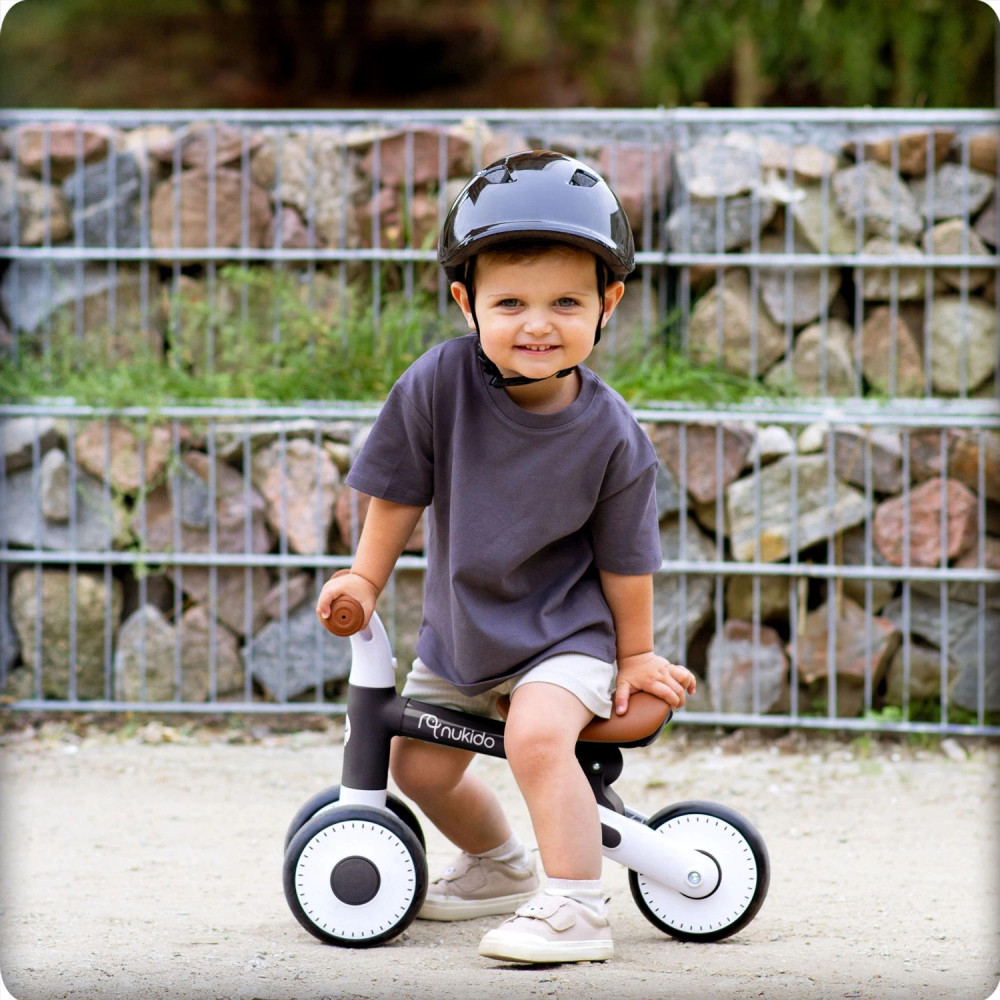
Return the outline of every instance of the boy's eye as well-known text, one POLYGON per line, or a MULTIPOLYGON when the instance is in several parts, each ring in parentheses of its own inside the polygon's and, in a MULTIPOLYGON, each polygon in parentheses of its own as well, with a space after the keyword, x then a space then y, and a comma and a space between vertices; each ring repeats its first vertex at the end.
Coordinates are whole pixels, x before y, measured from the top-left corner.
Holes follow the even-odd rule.
POLYGON ((576 299, 569 297, 563 297, 557 300, 556 305, 563 308, 575 306, 579 304, 576 299))
POLYGON ((520 305, 520 300, 513 298, 508 298, 500 301, 498 305, 503 308, 514 308, 520 305))

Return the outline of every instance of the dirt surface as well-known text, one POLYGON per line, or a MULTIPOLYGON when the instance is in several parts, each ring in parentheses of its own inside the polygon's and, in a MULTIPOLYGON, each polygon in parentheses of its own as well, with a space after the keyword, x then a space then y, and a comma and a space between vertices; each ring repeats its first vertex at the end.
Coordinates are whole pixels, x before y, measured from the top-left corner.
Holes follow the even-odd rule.
MULTIPOLYGON (((652 748, 626 751, 625 773, 615 786, 629 805, 648 814, 677 800, 696 798, 727 802, 755 822, 768 843, 772 867, 770 894, 757 918, 745 930, 719 944, 682 944, 647 923, 632 902, 624 869, 605 862, 617 956, 611 963, 531 967, 500 964, 477 956, 477 941, 499 918, 447 924, 418 921, 388 945, 368 950, 336 949, 315 941, 292 918, 281 892, 281 850, 286 823, 306 797, 340 777, 341 727, 271 735, 260 721, 221 732, 157 722, 105 732, 98 727, 51 722, 39 729, 5 733, 0 751, 0 966, 6 986, 18 1000, 58 998, 242 998, 268 1000, 390 997, 441 1000, 540 998, 908 998, 985 998, 1000 981, 999 749, 972 741, 942 749, 936 740, 895 740, 730 736, 676 729, 652 748)), ((525 808, 504 762, 481 757, 475 765, 497 788, 522 836, 531 840, 525 808)), ((450 845, 425 822, 432 878, 452 857, 450 845)))

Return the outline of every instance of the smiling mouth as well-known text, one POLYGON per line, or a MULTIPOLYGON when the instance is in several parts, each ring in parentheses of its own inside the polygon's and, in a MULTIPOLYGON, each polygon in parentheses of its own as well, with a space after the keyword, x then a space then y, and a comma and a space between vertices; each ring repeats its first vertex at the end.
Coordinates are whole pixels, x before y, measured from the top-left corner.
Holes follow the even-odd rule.
POLYGON ((529 353, 542 354, 548 353, 557 349, 559 345, 541 345, 537 346, 527 345, 514 345, 517 350, 525 351, 529 353))

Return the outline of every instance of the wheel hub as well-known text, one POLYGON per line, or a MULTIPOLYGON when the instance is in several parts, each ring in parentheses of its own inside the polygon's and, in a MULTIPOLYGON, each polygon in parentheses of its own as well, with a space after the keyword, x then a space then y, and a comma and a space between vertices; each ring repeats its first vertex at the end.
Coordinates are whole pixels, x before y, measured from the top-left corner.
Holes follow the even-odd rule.
POLYGON ((330 881, 332 891, 337 898, 348 905, 362 905, 370 901, 377 895, 382 880, 377 867, 366 858, 355 855, 343 859, 336 864, 332 871, 330 881))

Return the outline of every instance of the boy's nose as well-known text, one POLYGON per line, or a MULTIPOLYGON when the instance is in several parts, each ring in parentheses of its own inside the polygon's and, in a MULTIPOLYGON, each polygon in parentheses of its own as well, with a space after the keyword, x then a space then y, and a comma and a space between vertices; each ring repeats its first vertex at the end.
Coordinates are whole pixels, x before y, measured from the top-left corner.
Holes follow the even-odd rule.
POLYGON ((545 313, 530 312, 524 317, 523 324, 523 328, 525 332, 533 335, 544 335, 551 331, 552 327, 550 319, 545 313))

